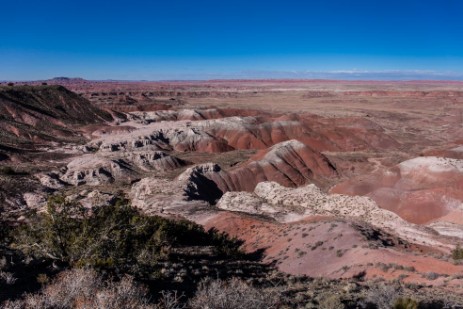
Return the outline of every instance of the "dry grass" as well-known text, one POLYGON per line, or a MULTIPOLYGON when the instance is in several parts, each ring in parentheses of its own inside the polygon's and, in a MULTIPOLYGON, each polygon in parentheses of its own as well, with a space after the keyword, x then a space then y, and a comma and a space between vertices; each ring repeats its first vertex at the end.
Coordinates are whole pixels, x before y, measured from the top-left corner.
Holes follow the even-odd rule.
POLYGON ((245 282, 237 278, 233 278, 228 281, 218 280, 213 281, 207 280, 202 281, 195 296, 191 301, 191 307, 194 309, 201 309, 205 308, 212 309, 239 309, 243 308, 264 309, 278 308, 279 298, 278 293, 255 288, 249 285, 245 282))
POLYGON ((74 269, 63 273, 49 285, 43 288, 40 293, 27 295, 23 300, 4 303, 4 309, 60 308, 65 309, 69 308, 88 309, 92 308, 105 309, 121 308, 132 309, 141 309, 156 308, 149 304, 145 289, 134 282, 132 277, 125 276, 119 281, 104 281, 94 270, 82 269, 74 269))

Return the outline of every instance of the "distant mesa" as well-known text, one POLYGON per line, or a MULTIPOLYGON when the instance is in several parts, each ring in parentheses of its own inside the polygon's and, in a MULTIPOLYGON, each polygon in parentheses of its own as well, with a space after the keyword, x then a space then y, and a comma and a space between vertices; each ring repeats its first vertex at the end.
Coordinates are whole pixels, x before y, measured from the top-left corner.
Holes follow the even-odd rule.
POLYGON ((83 78, 77 77, 55 77, 50 80, 63 80, 67 81, 76 80, 84 80, 83 78))
POLYGON ((86 80, 82 78, 78 77, 55 77, 53 78, 48 80, 48 81, 53 82, 63 82, 70 83, 81 82, 85 82, 86 80))

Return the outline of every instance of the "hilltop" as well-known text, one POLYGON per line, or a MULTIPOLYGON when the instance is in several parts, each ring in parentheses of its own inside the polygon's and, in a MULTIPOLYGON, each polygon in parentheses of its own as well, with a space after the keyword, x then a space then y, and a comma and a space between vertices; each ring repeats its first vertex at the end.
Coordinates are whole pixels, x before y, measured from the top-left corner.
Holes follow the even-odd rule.
POLYGON ((85 125, 107 122, 113 120, 110 113, 92 105, 88 100, 68 90, 64 86, 16 86, 0 87, 0 147, 4 149, 35 149, 39 146, 47 145, 53 142, 74 142, 83 140, 82 135, 78 130, 85 125))

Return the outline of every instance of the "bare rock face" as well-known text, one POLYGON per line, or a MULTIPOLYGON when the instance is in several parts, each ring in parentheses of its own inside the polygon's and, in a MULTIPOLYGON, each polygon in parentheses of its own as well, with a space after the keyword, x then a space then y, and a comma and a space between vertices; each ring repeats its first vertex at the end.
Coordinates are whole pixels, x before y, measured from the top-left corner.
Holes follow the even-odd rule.
POLYGON ((47 199, 46 195, 42 193, 32 192, 28 192, 23 194, 23 198, 25 202, 25 203, 29 209, 40 209, 44 207, 47 203, 47 199))
POLYGON ((222 196, 223 192, 219 188, 216 183, 207 177, 209 175, 226 175, 226 173, 222 171, 219 165, 212 163, 206 163, 189 168, 176 179, 181 183, 184 184, 184 193, 189 200, 197 200, 206 201, 212 204, 216 202, 222 196))
POLYGON ((87 155, 84 155, 75 159, 68 164, 64 173, 60 178, 61 181, 77 186, 82 184, 95 185, 99 185, 105 183, 113 183, 116 179, 118 180, 130 182, 135 176, 131 167, 128 163, 121 159, 117 160, 113 160, 101 157, 91 154, 87 155))
POLYGON ((349 151, 394 148, 399 147, 399 143, 385 133, 381 127, 366 119, 330 119, 308 114, 298 115, 287 115, 274 118, 267 116, 235 116, 219 118, 222 114, 217 111, 182 110, 180 111, 161 111, 149 113, 145 112, 135 116, 143 119, 143 128, 94 141, 94 146, 102 151, 118 151, 149 147, 150 149, 207 152, 211 153, 224 152, 236 149, 265 149, 279 143, 290 140, 297 140, 311 149, 318 152, 325 151, 349 151))
POLYGON ((304 209, 301 207, 286 207, 276 204, 269 203, 255 194, 248 192, 233 192, 226 192, 218 202, 216 207, 220 209, 235 212, 239 212, 270 217, 275 219, 280 222, 291 222, 301 220, 304 216, 304 209))
POLYGON ((463 239, 463 225, 454 223, 441 221, 437 221, 427 225, 430 227, 441 235, 442 235, 459 238, 459 239, 463 239))
POLYGON ((384 171, 380 171, 359 182, 355 179, 342 183, 332 188, 331 192, 355 195, 365 195, 371 197, 381 207, 392 211, 398 214, 407 221, 420 224, 428 223, 434 220, 440 220, 463 224, 463 160, 438 157, 418 157, 413 159, 405 161, 394 167, 384 171))
POLYGON ((167 121, 172 121, 187 120, 194 121, 218 118, 222 117, 220 111, 216 109, 181 109, 179 110, 170 110, 148 111, 144 111, 130 112, 129 115, 133 120, 146 124, 154 122, 167 121))
POLYGON ((133 184, 129 195, 132 201, 132 205, 150 214, 162 214, 181 215, 188 218, 201 214, 202 210, 206 210, 209 213, 214 212, 215 208, 210 205, 214 204, 222 197, 223 193, 217 185, 208 177, 212 174, 223 174, 226 178, 226 173, 221 169, 219 165, 212 163, 204 163, 188 168, 174 180, 170 180, 152 177, 145 178, 133 184))
POLYGON ((122 152, 115 154, 110 153, 96 154, 85 154, 71 161, 59 176, 55 173, 41 174, 37 176, 44 186, 54 189, 60 189, 66 184, 77 186, 85 184, 90 185, 98 185, 115 182, 130 183, 140 177, 143 172, 153 172, 158 175, 163 175, 168 171, 190 164, 185 161, 172 156, 162 151, 138 151, 136 152, 122 152))
POLYGON ((64 188, 66 185, 66 183, 62 181, 59 177, 60 177, 59 172, 52 172, 48 173, 40 173, 36 175, 35 176, 44 187, 54 190, 58 190, 64 188))
POLYGON ((274 181, 282 185, 290 187, 296 187, 312 182, 323 183, 327 180, 336 176, 336 170, 323 155, 313 150, 296 140, 291 140, 277 144, 269 149, 259 153, 248 161, 241 164, 227 171, 222 170, 218 165, 203 165, 185 173, 189 175, 194 175, 197 179, 201 178, 203 183, 207 182, 205 178, 214 181, 209 186, 217 186, 222 192, 233 191, 245 191, 252 192, 257 184, 264 181, 274 181))
POLYGON ((66 197, 66 200, 80 203, 85 208, 89 209, 97 207, 103 207, 109 205, 113 205, 116 201, 116 197, 114 194, 102 192, 98 190, 84 190, 80 192, 66 197))
POLYGON ((149 177, 141 180, 133 185, 129 194, 133 206, 136 207, 146 214, 170 216, 182 216, 183 218, 194 219, 198 217, 211 215, 216 210, 206 201, 198 199, 190 199, 185 193, 188 184, 183 181, 173 181, 159 178, 149 177))
POLYGON ((157 151, 149 152, 139 151, 141 152, 130 152, 125 154, 124 157, 130 162, 134 165, 141 169, 145 171, 150 171, 154 170, 158 172, 163 172, 175 169, 184 166, 188 164, 188 162, 175 157, 161 151, 157 151))
POLYGON ((336 176, 336 170, 322 154, 314 150, 297 140, 289 140, 275 145, 264 151, 262 151, 245 163, 229 171, 230 177, 235 184, 234 189, 240 191, 253 191, 255 187, 259 182, 268 181, 274 181, 284 186, 291 187, 296 187, 313 182, 322 183, 328 179, 336 176))
POLYGON ((158 130, 152 131, 144 130, 140 130, 141 132, 138 131, 125 133, 101 138, 89 143, 89 147, 100 151, 101 152, 109 152, 130 151, 141 150, 145 151, 172 150, 172 149, 162 131, 158 130))
POLYGON ((114 136, 110 138, 103 138, 99 141, 93 142, 91 146, 107 152, 145 150, 163 150, 168 151, 173 150, 181 152, 191 151, 206 152, 212 153, 217 152, 223 152, 233 150, 233 147, 229 146, 223 139, 215 137, 195 127, 187 127, 186 124, 178 124, 171 129, 162 128, 158 129, 154 128, 150 130, 146 129, 114 136))
POLYGON ((294 222, 310 216, 331 216, 339 218, 359 219, 379 228, 391 231, 408 240, 413 238, 428 244, 445 246, 434 239, 435 231, 422 228, 406 222, 392 212, 379 208, 373 200, 367 197, 351 196, 336 194, 325 194, 319 188, 312 184, 296 188, 286 188, 274 182, 262 182, 257 185, 252 198, 249 198, 249 193, 226 193, 216 205, 220 209, 265 215, 283 222, 294 222))
POLYGON ((193 151, 214 153, 217 152, 224 152, 233 150, 234 148, 228 145, 226 141, 220 138, 213 136, 202 130, 192 127, 188 127, 184 129, 172 130, 168 130, 165 135, 173 149, 180 152, 193 151))
POLYGON ((293 187, 305 184, 309 182, 313 179, 321 179, 335 175, 335 170, 322 155, 313 151, 303 144, 295 140, 291 140, 276 145, 266 152, 258 155, 257 160, 253 160, 244 163, 238 167, 227 171, 223 170, 219 165, 212 163, 207 163, 194 166, 188 169, 177 178, 178 186, 181 187, 187 199, 203 201, 213 204, 222 197, 223 193, 229 191, 253 191, 258 182, 269 180, 275 181, 284 185, 293 187))

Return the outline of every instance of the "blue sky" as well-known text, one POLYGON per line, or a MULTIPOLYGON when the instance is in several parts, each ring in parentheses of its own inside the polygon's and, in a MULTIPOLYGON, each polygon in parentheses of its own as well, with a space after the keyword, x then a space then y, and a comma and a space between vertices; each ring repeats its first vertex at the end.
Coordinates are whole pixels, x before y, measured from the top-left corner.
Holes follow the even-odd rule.
POLYGON ((69 76, 93 79, 155 80, 164 79, 260 78, 285 77, 297 78, 396 79, 463 79, 463 0, 430 1, 426 0, 377 1, 343 0, 306 1, 302 0, 268 1, 237 0, 233 1, 183 0, 156 1, 90 0, 69 1, 43 0, 4 0, 1 5, 0 32, 0 80, 18 80, 43 79, 59 76, 69 76))

